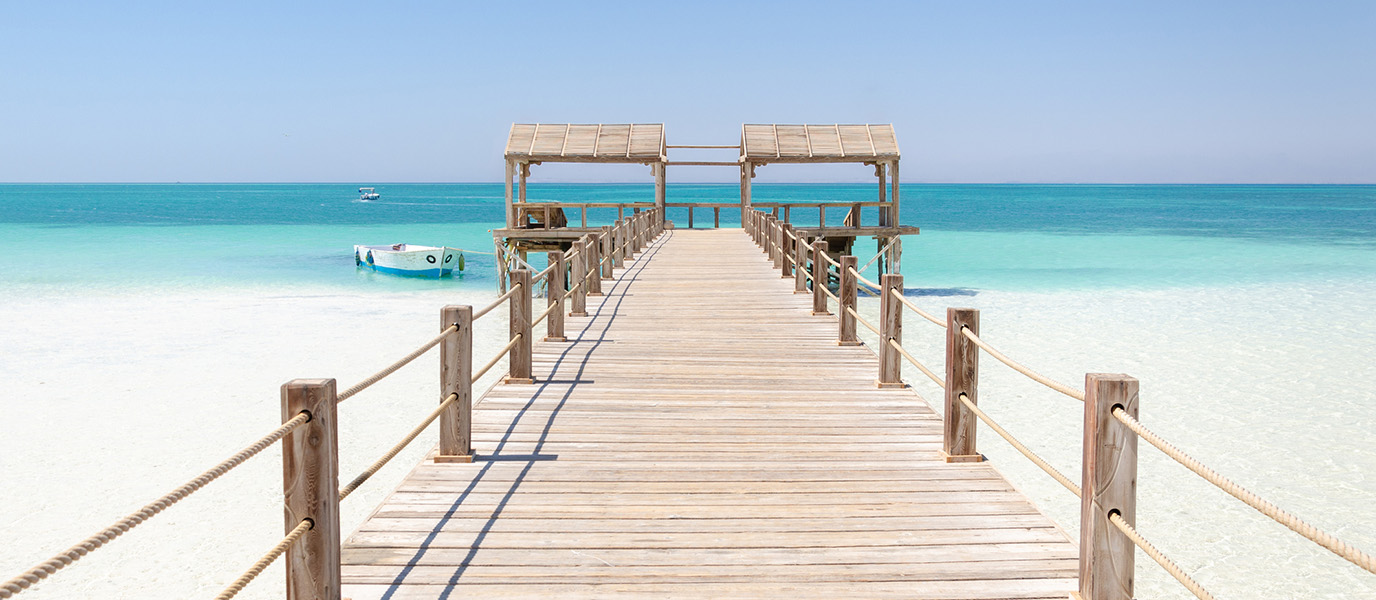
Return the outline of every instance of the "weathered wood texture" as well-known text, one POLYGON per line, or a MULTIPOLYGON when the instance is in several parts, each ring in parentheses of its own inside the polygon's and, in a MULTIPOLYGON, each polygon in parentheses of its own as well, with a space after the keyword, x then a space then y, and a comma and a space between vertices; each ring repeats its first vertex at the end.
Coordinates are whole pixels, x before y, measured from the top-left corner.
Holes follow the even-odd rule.
POLYGON ((875 389, 876 357, 864 346, 837 346, 835 317, 812 316, 812 307, 739 230, 667 231, 604 287, 605 297, 589 298, 588 317, 567 319, 567 342, 535 344, 535 385, 498 385, 479 401, 474 412, 474 464, 421 464, 343 545, 344 596, 359 600, 390 598, 638 597, 937 598, 1065 598, 1076 586, 1078 548, 987 463, 947 464, 941 458, 941 419, 910 389, 875 389))
POLYGON ((1086 374, 1082 485, 1079 597, 1084 600, 1132 600, 1134 587, 1134 544, 1109 521, 1109 515, 1117 511, 1129 524, 1136 524, 1135 513, 1137 466, 1137 435, 1112 416, 1113 408, 1120 405, 1131 417, 1138 417, 1139 381, 1127 375, 1093 373, 1086 374))
POLYGON ((945 376, 946 386, 944 408, 948 417, 944 423, 943 453, 948 462, 963 462, 982 461, 982 456, 977 452, 976 435, 978 422, 976 415, 958 399, 963 395, 973 404, 978 404, 978 380, 979 348, 960 332, 963 327, 968 327, 975 335, 979 335, 979 310, 964 308, 948 308, 947 315, 946 367, 945 376))
POLYGON ((473 325, 473 308, 469 306, 445 306, 441 312, 441 332, 457 324, 458 332, 441 343, 440 374, 440 403, 455 393, 459 398, 440 415, 440 445, 435 461, 440 462, 471 462, 471 423, 473 358, 472 353, 473 325))
POLYGON ((332 379, 298 379, 284 384, 281 389, 283 422, 290 420, 302 412, 310 412, 311 419, 282 438, 283 453, 284 507, 285 529, 289 533, 303 520, 313 520, 313 526, 289 548, 284 556, 287 577, 285 598, 289 600, 337 600, 340 596, 340 538, 338 484, 338 444, 336 410, 336 382, 332 379))

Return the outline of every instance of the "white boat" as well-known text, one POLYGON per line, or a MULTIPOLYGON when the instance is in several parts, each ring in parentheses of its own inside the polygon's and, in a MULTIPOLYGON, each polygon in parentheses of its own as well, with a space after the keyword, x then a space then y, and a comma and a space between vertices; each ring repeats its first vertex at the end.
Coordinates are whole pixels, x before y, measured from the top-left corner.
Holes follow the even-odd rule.
POLYGON ((361 187, 359 190, 360 196, 359 201, 366 201, 375 200, 380 198, 380 193, 375 192, 375 188, 369 187, 361 187))
POLYGON ((400 275, 428 277, 442 277, 464 269, 464 257, 460 249, 445 247, 436 247, 401 243, 389 245, 354 245, 356 265, 361 268, 370 268, 378 272, 400 275))

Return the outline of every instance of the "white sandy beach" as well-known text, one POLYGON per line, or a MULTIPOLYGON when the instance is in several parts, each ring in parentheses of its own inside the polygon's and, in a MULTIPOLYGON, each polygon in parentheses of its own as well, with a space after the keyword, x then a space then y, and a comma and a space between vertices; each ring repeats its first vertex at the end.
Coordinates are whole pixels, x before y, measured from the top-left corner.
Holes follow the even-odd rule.
MULTIPOLYGON (((11 541, 0 548, 0 572, 7 578, 107 525, 229 455, 279 422, 278 385, 295 377, 334 377, 346 387, 435 334, 442 304, 485 304, 492 292, 364 294, 218 290, 214 292, 8 299, 0 307, 0 343, 7 349, 0 371, 6 432, 0 439, 0 508, 11 541)), ((1376 479, 1375 394, 1364 383, 1376 377, 1376 324, 1366 286, 1346 282, 1301 290, 1277 286, 1043 293, 982 292, 972 297, 917 297, 924 308, 966 305, 982 309, 983 337, 1046 374, 1078 386, 1085 371, 1122 371, 1142 379, 1142 420, 1226 475, 1363 548, 1376 548, 1376 479)), ((211 597, 281 537, 280 452, 276 447, 27 593, 32 599, 211 597)), ((1141 444, 1139 528, 1221 598, 1373 598, 1376 586, 1368 575, 1251 511, 1141 444)), ((432 354, 341 406, 341 478, 351 478, 422 418, 436 400, 437 368, 432 354)), ((1078 481, 1081 404, 1024 379, 986 356, 982 360, 981 405, 1023 440, 1078 481)), ((1073 535, 1079 506, 1067 492, 981 426, 980 449, 1073 535)), ((430 432, 343 505, 343 529, 350 532, 434 442, 430 432)), ((904 342, 919 357, 940 364, 942 331, 907 313, 904 342)), ((1184 598, 1187 593, 1139 554, 1139 597, 1184 598)), ((505 339, 501 311, 480 323, 476 354, 489 357, 505 339)), ((247 589, 242 598, 280 598, 280 564, 247 589)), ((939 404, 937 390, 912 369, 905 378, 939 404)), ((878 311, 871 300, 861 307, 872 316, 878 311)))

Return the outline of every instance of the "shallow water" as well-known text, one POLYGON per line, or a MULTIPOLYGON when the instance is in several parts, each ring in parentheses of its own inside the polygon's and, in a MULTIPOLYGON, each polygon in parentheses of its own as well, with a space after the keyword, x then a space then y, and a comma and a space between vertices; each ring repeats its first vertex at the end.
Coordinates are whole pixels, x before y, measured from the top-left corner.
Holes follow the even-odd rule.
MULTIPOLYGON (((382 202, 356 203, 356 185, 167 185, 137 186, 0 185, 0 348, 0 410, 8 431, 0 440, 0 524, 13 542, 0 548, 0 577, 10 577, 200 472, 278 422, 277 385, 294 377, 335 377, 346 386, 433 335, 439 306, 486 303, 495 289, 491 257, 472 253, 463 277, 434 281, 380 276, 353 268, 351 246, 356 243, 430 242, 489 252, 502 213, 500 185, 379 185, 382 202)), ((1376 316, 1376 186, 904 186, 904 222, 921 225, 924 234, 905 240, 903 273, 912 299, 926 308, 980 307, 984 337, 1046 374, 1076 386, 1087 371, 1126 372, 1142 380, 1142 420, 1220 472, 1369 551, 1376 549, 1376 407, 1376 316)), ((209 596, 281 537, 278 455, 272 450, 32 591, 33 598, 209 596)), ((1139 528, 1221 598, 1376 597, 1376 578, 1313 546, 1199 480, 1145 444, 1141 445, 1139 528)), ((1022 378, 985 356, 980 399, 991 415, 1077 480, 1081 405, 1022 378)), ((433 365, 421 361, 341 407, 343 476, 360 470, 429 409, 436 394, 433 365)), ((980 449, 1072 534, 1078 518, 1074 498, 983 428, 980 449)), ((433 442, 426 438, 344 504, 344 529, 356 525, 433 442)), ((630 200, 648 197, 648 185, 532 185, 532 199, 630 200)), ((869 199, 871 185, 759 186, 756 199, 869 199)), ((1188 595, 1148 558, 1138 555, 1139 596, 1183 599, 1188 595)), ((942 332, 909 314, 904 343, 920 358, 940 362, 942 332)), ((736 186, 671 185, 672 199, 729 200, 736 186)), ((498 317, 478 330, 478 355, 501 347, 505 328, 498 317)), ((241 597, 270 598, 280 595, 281 570, 274 570, 241 597)), ((928 399, 940 397, 919 373, 905 376, 928 399)), ((867 261, 874 242, 864 240, 857 251, 867 261)))

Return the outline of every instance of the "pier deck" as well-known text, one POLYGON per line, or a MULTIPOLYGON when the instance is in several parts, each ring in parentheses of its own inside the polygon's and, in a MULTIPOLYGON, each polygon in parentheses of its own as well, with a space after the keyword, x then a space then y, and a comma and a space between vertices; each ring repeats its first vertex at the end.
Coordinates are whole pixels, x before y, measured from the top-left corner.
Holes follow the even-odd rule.
POLYGON ((809 295, 793 293, 793 281, 781 276, 739 229, 668 231, 602 286, 606 296, 588 298, 588 316, 567 318, 567 342, 536 342, 534 354, 535 385, 496 385, 473 410, 474 464, 421 463, 343 546, 343 597, 359 600, 375 598, 600 597, 619 595, 662 597, 1064 598, 1077 587, 1078 547, 987 463, 945 463, 941 457, 942 421, 912 390, 875 387, 876 357, 866 346, 837 346, 835 317, 812 316, 809 295))

